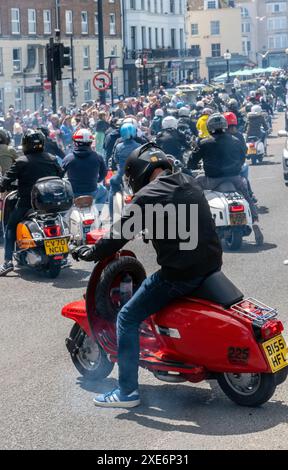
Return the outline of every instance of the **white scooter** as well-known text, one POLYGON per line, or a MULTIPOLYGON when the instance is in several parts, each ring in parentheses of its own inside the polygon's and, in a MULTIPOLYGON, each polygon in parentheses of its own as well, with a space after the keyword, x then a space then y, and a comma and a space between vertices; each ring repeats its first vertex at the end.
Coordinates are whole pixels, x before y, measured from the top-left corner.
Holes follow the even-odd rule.
POLYGON ((247 137, 247 159, 251 159, 252 166, 253 164, 254 166, 257 162, 262 163, 263 160, 266 153, 266 138, 265 140, 265 144, 259 137, 255 136, 249 136, 251 137, 247 137))
POLYGON ((72 208, 67 215, 66 221, 69 227, 69 232, 71 236, 70 242, 75 246, 79 246, 87 243, 87 234, 93 230, 97 229, 99 225, 99 213, 96 207, 93 196, 80 196, 75 199, 74 203, 72 208))
POLYGON ((232 182, 226 182, 218 185, 215 189, 209 190, 205 190, 205 195, 210 207, 211 212, 216 225, 217 232, 220 239, 224 241, 229 250, 239 250, 242 245, 243 237, 247 237, 251 234, 253 229, 252 224, 252 217, 249 204, 244 197, 237 192, 232 182))

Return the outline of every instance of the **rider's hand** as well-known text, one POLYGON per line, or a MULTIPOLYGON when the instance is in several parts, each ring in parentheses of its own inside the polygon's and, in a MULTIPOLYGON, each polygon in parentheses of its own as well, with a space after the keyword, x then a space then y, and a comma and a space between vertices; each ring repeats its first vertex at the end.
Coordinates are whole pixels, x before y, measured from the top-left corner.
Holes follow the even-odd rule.
POLYGON ((95 252, 92 246, 92 248, 87 247, 86 245, 78 247, 71 252, 71 254, 74 260, 79 261, 81 260, 89 262, 93 261, 97 261, 96 260, 95 252))

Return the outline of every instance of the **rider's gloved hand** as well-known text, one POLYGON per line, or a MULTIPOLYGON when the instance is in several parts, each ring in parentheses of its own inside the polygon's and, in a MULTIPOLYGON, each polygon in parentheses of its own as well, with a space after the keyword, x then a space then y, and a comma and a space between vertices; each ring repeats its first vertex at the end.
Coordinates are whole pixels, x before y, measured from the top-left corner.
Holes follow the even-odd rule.
POLYGON ((74 260, 79 261, 81 260, 89 262, 94 261, 96 261, 95 251, 92 246, 91 248, 84 245, 76 248, 71 252, 71 254, 74 260))

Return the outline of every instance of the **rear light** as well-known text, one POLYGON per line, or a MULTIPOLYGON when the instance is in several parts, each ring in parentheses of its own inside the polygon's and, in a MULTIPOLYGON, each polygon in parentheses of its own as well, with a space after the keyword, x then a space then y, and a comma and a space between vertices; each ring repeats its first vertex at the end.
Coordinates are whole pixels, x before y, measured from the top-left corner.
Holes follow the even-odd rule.
POLYGON ((124 200, 125 204, 130 204, 132 202, 133 198, 133 197, 132 195, 128 195, 126 196, 125 197, 125 202, 124 200))
POLYGON ((261 328, 261 336, 262 340, 266 341, 280 334, 284 329, 282 322, 279 320, 270 320, 265 323, 261 328))
POLYGON ((255 148, 255 143, 250 143, 249 146, 251 148, 255 148))
POLYGON ((53 259, 56 260, 63 260, 64 256, 62 255, 57 255, 59 256, 54 256, 53 259))
POLYGON ((88 226, 90 226, 94 223, 95 219, 88 219, 83 221, 83 225, 88 226))
POLYGON ((61 236, 61 229, 60 225, 55 225, 53 226, 48 226, 44 227, 44 231, 45 235, 49 238, 61 236))
POLYGON ((108 229, 96 229, 98 230, 94 230, 87 233, 86 238, 86 244, 89 245, 94 245, 102 239, 109 231, 108 229))
POLYGON ((231 213, 235 213, 244 212, 245 210, 245 209, 244 205, 240 204, 238 205, 231 205, 229 206, 229 210, 231 213))

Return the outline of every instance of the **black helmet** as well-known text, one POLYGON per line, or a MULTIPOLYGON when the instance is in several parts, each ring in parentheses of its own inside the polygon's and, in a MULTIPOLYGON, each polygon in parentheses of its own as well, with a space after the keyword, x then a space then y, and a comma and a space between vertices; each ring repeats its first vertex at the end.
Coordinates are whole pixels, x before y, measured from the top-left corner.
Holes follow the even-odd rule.
POLYGON ((212 134, 223 132, 227 130, 228 128, 228 124, 225 118, 222 114, 218 113, 215 113, 210 116, 207 122, 207 128, 209 133, 212 134))
POLYGON ((49 136, 49 129, 46 127, 42 126, 42 127, 37 128, 37 131, 43 132, 41 133, 45 136, 46 140, 49 136))
POLYGON ((134 193, 136 193, 142 188, 149 183, 150 178, 156 168, 160 168, 172 170, 172 166, 166 155, 159 146, 150 142, 134 150, 130 155, 126 161, 125 170, 125 176, 134 193))
POLYGON ((45 143, 45 137, 43 133, 41 131, 28 129, 24 135, 22 139, 22 149, 25 155, 26 154, 36 153, 40 153, 43 151, 45 143))
POLYGON ((0 129, 0 144, 9 145, 9 144, 11 140, 9 133, 4 129, 0 129))

